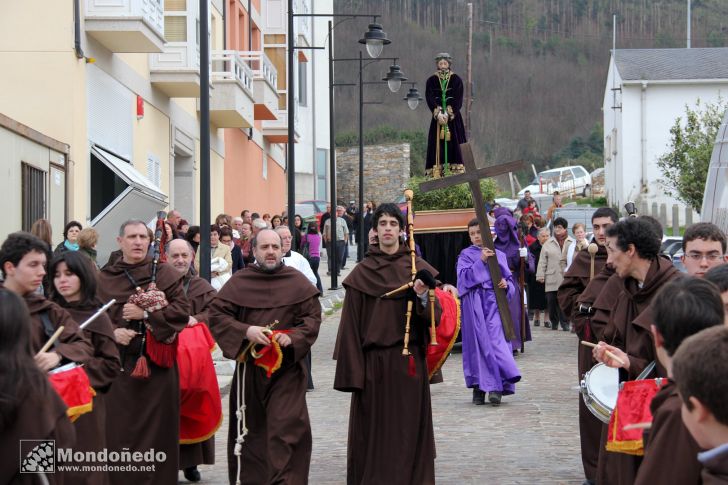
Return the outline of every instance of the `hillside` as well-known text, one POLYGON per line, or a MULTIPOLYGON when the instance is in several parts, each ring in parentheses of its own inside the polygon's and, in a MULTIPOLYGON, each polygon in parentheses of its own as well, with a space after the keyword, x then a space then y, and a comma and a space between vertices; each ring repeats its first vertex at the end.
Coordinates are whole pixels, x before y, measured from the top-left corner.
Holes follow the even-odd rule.
MULTIPOLYGON (((493 163, 523 158, 540 168, 565 164, 574 159, 592 169, 602 164, 601 108, 612 41, 612 13, 617 13, 617 48, 684 47, 686 35, 686 0, 474 0, 473 56, 473 97, 471 139, 476 151, 493 163)), ((467 35, 467 3, 461 0, 336 0, 335 13, 377 13, 392 43, 382 56, 397 57, 405 75, 423 91, 425 79, 434 71, 433 55, 444 50, 455 57, 454 68, 464 79, 467 35)), ((365 106, 365 131, 385 124, 406 132, 426 132, 430 118, 424 103, 415 111, 410 111, 403 100, 408 84, 392 95, 384 85, 364 87, 366 101, 381 101, 385 104, 365 106)), ((728 2, 721 0, 692 0, 692 47, 723 47, 728 39, 728 2)), ((346 134, 357 130, 357 89, 341 86, 336 92, 337 133, 351 140, 346 134)), ((366 27, 366 19, 346 21, 335 33, 335 57, 356 57, 360 46, 357 41, 366 27)), ((354 62, 336 66, 336 82, 356 82, 357 72, 354 62)), ((365 76, 368 81, 382 79, 390 64, 383 60, 368 67, 365 76)))

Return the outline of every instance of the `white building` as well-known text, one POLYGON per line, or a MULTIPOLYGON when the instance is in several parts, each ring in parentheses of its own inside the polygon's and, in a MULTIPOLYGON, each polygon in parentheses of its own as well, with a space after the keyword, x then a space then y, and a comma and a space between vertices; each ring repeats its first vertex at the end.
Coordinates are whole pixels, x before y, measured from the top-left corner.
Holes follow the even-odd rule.
POLYGON ((728 95, 728 48, 702 48, 698 49, 618 49, 612 53, 603 103, 605 174, 608 203, 622 207, 627 201, 667 204, 669 209, 674 203, 684 206, 666 194, 664 186, 659 181, 663 175, 656 161, 669 150, 670 130, 678 117, 684 118, 686 105, 694 108, 698 99, 702 103, 713 103, 728 95))

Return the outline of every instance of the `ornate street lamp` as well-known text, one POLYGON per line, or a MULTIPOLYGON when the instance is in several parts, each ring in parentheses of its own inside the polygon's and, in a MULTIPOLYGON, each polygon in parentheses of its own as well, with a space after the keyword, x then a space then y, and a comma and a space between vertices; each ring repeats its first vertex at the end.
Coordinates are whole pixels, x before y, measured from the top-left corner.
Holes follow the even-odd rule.
POLYGON ((365 44, 368 55, 372 58, 376 58, 380 56, 383 50, 384 45, 390 44, 391 42, 387 37, 380 24, 376 23, 371 23, 368 27, 369 30, 364 34, 364 38, 360 39, 358 43, 365 44))
POLYGON ((400 88, 402 82, 407 80, 407 79, 402 72, 400 66, 396 64, 391 64, 389 71, 383 79, 382 77, 382 81, 387 81, 388 87, 391 92, 397 92, 400 88))
POLYGON ((412 87, 410 88, 408 93, 403 99, 407 102, 408 106, 411 110, 415 110, 418 106, 420 101, 423 99, 420 95, 418 90, 416 87, 416 83, 412 83, 412 87))

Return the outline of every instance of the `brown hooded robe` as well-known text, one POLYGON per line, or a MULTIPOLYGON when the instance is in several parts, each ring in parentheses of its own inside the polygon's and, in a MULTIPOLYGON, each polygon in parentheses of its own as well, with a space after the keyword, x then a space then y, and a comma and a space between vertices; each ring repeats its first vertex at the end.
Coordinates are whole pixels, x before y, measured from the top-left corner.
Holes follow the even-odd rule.
MULTIPOLYGON (((292 343, 287 347, 282 347, 283 359, 280 368, 267 378, 265 370, 253 364, 250 357, 245 365, 244 383, 246 411, 245 421, 248 429, 242 447, 240 478, 242 484, 279 484, 294 485, 307 483, 312 447, 312 437, 306 401, 307 375, 303 359, 310 350, 317 337, 321 321, 321 308, 318 298, 319 292, 299 270, 282 265, 271 272, 264 271, 254 264, 235 272, 209 307, 210 330, 226 358, 238 359, 247 346, 246 331, 251 326, 266 326, 278 320, 274 330, 288 330, 292 343)), ((237 457, 234 453, 238 431, 238 381, 242 380, 243 364, 236 367, 229 398, 228 468, 230 485, 234 484, 237 477, 237 457)))
MULTIPOLYGON (((176 364, 170 368, 161 368, 147 358, 148 366, 151 374, 148 379, 131 378, 131 374, 140 354, 142 339, 138 334, 127 346, 117 345, 121 356, 122 371, 106 396, 107 421, 106 422, 108 451, 126 449, 143 452, 153 448, 157 453, 164 452, 167 459, 149 464, 155 467, 154 471, 136 471, 110 472, 111 483, 121 485, 176 485, 178 477, 179 429, 179 382, 176 364)), ((108 314, 115 328, 125 328, 138 329, 138 321, 129 322, 123 319, 122 310, 128 299, 135 292, 135 288, 124 273, 125 269, 144 290, 151 282, 152 264, 149 258, 135 264, 125 263, 123 257, 99 272, 99 286, 98 295, 104 302, 115 298, 116 302, 109 310, 108 314)), ((189 306, 183 291, 181 279, 183 275, 164 263, 159 263, 157 274, 157 288, 165 293, 169 306, 149 314, 148 323, 156 340, 162 342, 176 335, 188 324, 189 306)))
MULTIPOLYGON (((591 270, 591 256, 588 251, 581 251, 577 252, 571 266, 565 275, 557 294, 559 304, 566 315, 569 315, 578 337, 577 346, 577 363, 579 380, 589 371, 594 364, 591 348, 580 344, 581 339, 596 342, 589 320, 589 315, 581 313, 578 309, 580 303, 590 307, 596 297, 600 293, 613 270, 606 267, 607 253, 605 246, 599 246, 594 259, 594 278, 590 280, 591 270)), ((579 425, 582 463, 587 480, 592 480, 596 478, 602 422, 589 411, 580 394, 579 399, 579 425)))
MULTIPOLYGON (((191 270, 184 276, 183 283, 191 309, 191 316, 195 318, 198 322, 208 324, 209 327, 207 310, 218 292, 204 279, 197 276, 193 276, 191 270)), ((214 436, 202 442, 191 444, 180 444, 180 451, 179 468, 183 469, 201 464, 215 464, 215 451, 214 436)))
MULTIPOLYGON (((343 282, 346 291, 334 356, 337 361, 334 389, 352 393, 348 434, 347 483, 351 485, 387 483, 393 485, 426 485, 435 483, 434 461, 435 446, 428 376, 424 353, 429 339, 430 303, 424 308, 419 299, 414 302, 409 343, 410 357, 402 356, 406 320, 407 292, 388 298, 380 298, 383 294, 411 281, 411 261, 409 251, 402 247, 394 255, 389 255, 371 245, 368 255, 343 282)), ((417 269, 427 269, 436 277, 437 271, 419 257, 416 262, 417 269)), ((440 319, 440 307, 436 300, 436 322, 440 319)))
MULTIPOLYGON (((649 304, 662 286, 680 274, 668 258, 658 257, 651 264, 641 289, 634 278, 623 279, 623 289, 610 311, 609 320, 604 330, 603 340, 607 343, 619 348, 628 354, 630 365, 629 371, 620 368, 620 381, 636 379, 649 363, 656 360, 656 351, 650 328, 652 321, 649 304)), ((603 425, 597 476, 597 484, 621 485, 634 483, 637 471, 642 457, 621 453, 609 452, 605 449, 608 433, 608 425, 603 425)), ((651 377, 667 377, 667 372, 658 362, 651 377)))
MULTIPOLYGON (((90 383, 96 394, 93 400, 93 409, 91 413, 83 414, 74 422, 77 438, 77 443, 73 451, 99 451, 107 447, 106 438, 106 410, 105 397, 113 382, 120 373, 120 357, 113 333, 113 326, 107 314, 101 314, 98 318, 88 325, 83 331, 84 335, 92 342, 94 349, 94 357, 85 364, 85 371, 89 378, 90 383)), ((69 479, 74 483, 92 485, 100 485, 109 483, 108 472, 99 470, 88 472, 68 472, 69 479)), ((63 305, 76 322, 80 325, 96 312, 101 305, 83 305, 74 302, 63 305)))

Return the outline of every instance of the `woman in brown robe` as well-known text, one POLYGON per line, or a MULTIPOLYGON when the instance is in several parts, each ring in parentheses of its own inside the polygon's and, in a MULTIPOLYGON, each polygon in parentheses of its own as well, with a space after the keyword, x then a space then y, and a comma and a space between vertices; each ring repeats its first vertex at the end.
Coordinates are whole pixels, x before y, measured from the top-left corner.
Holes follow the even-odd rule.
MULTIPOLYGON (((77 445, 73 451, 90 451, 97 452, 106 448, 106 419, 105 396, 120 370, 120 359, 113 333, 113 327, 110 320, 106 314, 101 314, 83 330, 85 336, 92 342, 94 349, 94 357, 86 363, 84 369, 95 392, 92 412, 80 416, 74 423, 77 436, 77 445)), ((50 294, 52 299, 67 310, 77 323, 82 324, 103 305, 96 297, 97 284, 95 271, 90 260, 80 252, 65 252, 54 258, 49 269, 51 280, 50 294)), ((99 485, 109 483, 107 471, 99 471, 67 473, 71 480, 78 484, 99 485)))
MULTIPOLYGON (((44 372, 40 371, 35 363, 30 343, 30 320, 28 311, 21 299, 10 291, 0 288, 0 457, 0 484, 26 484, 39 483, 39 474, 27 473, 20 474, 21 461, 18 454, 20 440, 55 440, 56 448, 70 448, 75 442, 75 431, 66 414, 66 406, 50 385, 44 372)), ((74 483, 66 479, 65 474, 56 469, 55 473, 46 473, 45 478, 52 484, 74 483)), ((28 453, 34 448, 32 444, 28 449, 21 448, 20 458, 26 463, 28 453)))

